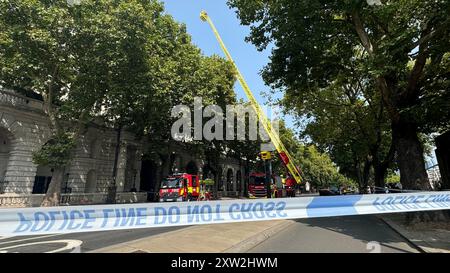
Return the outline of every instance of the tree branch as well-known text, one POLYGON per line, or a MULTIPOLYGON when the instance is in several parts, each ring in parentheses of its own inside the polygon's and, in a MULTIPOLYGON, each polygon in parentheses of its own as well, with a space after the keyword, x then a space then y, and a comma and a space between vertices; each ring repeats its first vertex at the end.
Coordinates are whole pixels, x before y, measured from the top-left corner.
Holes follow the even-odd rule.
POLYGON ((58 120, 57 120, 55 112, 53 106, 53 97, 54 93, 53 86, 54 82, 59 70, 59 66, 55 66, 55 68, 52 74, 52 78, 48 85, 48 89, 47 93, 44 93, 43 95, 45 111, 49 117, 50 121, 50 125, 53 132, 54 133, 60 132, 61 128, 58 120))
POLYGON ((360 17, 359 12, 355 9, 352 13, 352 20, 355 27, 355 29, 360 39, 363 46, 367 52, 371 55, 372 55, 374 51, 373 48, 373 44, 372 44, 366 31, 365 30, 360 17))
POLYGON ((82 134, 85 127, 85 123, 83 121, 85 117, 86 117, 89 112, 89 110, 87 107, 85 110, 84 108, 78 119, 77 130, 75 132, 74 139, 78 139, 82 134))
MULTIPOLYGON (((441 23, 440 22, 440 27, 430 31, 428 30, 426 34, 420 35, 422 36, 417 42, 413 44, 411 50, 415 49, 416 47, 421 46, 428 43, 428 42, 442 31, 444 31, 448 26, 449 19, 447 19, 447 20, 441 23)), ((426 29, 429 27, 428 22, 426 29)))
POLYGON ((391 100, 391 93, 388 86, 385 78, 380 76, 376 79, 378 87, 381 91, 382 99, 387 109, 387 111, 392 121, 397 121, 400 119, 400 115, 399 111, 395 108, 391 100))
POLYGON ((408 81, 408 85, 404 93, 405 98, 409 98, 415 96, 413 95, 417 94, 418 88, 417 89, 419 80, 423 73, 424 67, 425 67, 428 54, 426 50, 420 49, 419 54, 417 58, 414 66, 412 70, 408 81))
MULTIPOLYGON (((419 80, 423 73, 424 68, 429 54, 427 48, 429 42, 425 42, 420 44, 419 48, 419 52, 412 70, 408 81, 408 85, 405 91, 400 95, 406 99, 413 97, 418 93, 418 84, 419 80)), ((430 40, 433 32, 430 27, 427 26, 423 31, 421 35, 423 37, 419 41, 423 39, 425 41, 427 40, 423 38, 429 37, 430 40)))

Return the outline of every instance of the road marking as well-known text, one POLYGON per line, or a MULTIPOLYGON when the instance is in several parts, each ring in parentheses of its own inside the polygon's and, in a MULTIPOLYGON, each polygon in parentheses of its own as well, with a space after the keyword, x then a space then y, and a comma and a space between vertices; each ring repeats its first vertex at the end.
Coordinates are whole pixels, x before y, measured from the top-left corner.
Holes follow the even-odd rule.
MULTIPOLYGON (((5 242, 1 242, 0 245, 2 245, 12 243, 28 241, 33 240, 47 238, 52 237, 61 236, 61 234, 52 234, 54 235, 49 235, 33 237, 24 239, 16 240, 5 242)), ((12 238, 10 237, 4 237, 7 238, 12 238)))
POLYGON ((71 253, 81 253, 81 245, 83 242, 79 240, 57 240, 53 241, 49 241, 39 242, 29 243, 17 245, 1 248, 0 249, 0 253, 8 253, 5 250, 23 247, 30 246, 49 244, 61 243, 65 243, 66 245, 64 247, 46 252, 44 253, 55 253, 62 252, 68 250, 72 250, 71 253))

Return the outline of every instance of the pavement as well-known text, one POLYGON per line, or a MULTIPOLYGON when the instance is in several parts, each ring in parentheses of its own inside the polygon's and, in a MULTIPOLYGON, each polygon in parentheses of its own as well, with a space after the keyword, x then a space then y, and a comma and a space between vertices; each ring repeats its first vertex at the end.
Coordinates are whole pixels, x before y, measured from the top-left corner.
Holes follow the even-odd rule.
POLYGON ((409 226, 405 225, 405 214, 388 214, 386 215, 380 215, 379 218, 407 240, 423 253, 450 253, 450 223, 428 223, 418 224, 414 226, 409 226))
POLYGON ((231 253, 245 252, 256 246, 256 245, 293 224, 292 221, 279 220, 281 221, 247 222, 224 224, 206 225, 194 226, 175 231, 136 240, 96 250, 91 252, 98 253, 222 253, 220 252, 231 253))

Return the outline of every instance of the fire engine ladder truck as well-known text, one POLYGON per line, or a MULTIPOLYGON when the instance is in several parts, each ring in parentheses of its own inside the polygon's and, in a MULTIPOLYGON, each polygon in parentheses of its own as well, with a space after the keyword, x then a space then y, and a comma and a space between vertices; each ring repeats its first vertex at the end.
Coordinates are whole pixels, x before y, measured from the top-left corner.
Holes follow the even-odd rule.
POLYGON ((202 11, 200 15, 201 20, 208 23, 212 29, 223 51, 227 58, 233 65, 236 71, 238 80, 258 117, 280 156, 281 159, 287 168, 289 172, 298 184, 302 183, 302 178, 298 169, 294 164, 294 162, 291 156, 279 138, 278 133, 274 130, 270 121, 265 114, 259 104, 256 100, 252 92, 243 77, 238 68, 231 55, 227 49, 220 35, 212 21, 206 12, 207 11, 202 11))

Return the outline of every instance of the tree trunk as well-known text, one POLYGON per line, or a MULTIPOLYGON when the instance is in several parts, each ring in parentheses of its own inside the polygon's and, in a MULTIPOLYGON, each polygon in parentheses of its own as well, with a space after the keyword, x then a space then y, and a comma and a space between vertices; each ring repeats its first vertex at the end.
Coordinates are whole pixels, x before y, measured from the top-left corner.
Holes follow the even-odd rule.
MULTIPOLYGON (((380 187, 385 187, 385 182, 387 171, 393 160, 395 155, 395 146, 393 141, 391 141, 391 143, 388 154, 386 156, 383 161, 380 161, 380 160, 377 154, 378 153, 379 145, 373 147, 372 151, 371 152, 373 156, 374 177, 375 181, 375 186, 380 187)), ((381 137, 379 137, 379 143, 381 143, 381 137)))
POLYGON ((368 160, 367 159, 364 163, 359 162, 355 163, 355 170, 357 177, 359 189, 360 192, 366 192, 368 184, 370 172, 371 162, 368 160), (363 166, 364 166, 362 170, 361 169, 363 163, 363 166))
POLYGON ((425 169, 424 152, 422 145, 417 134, 417 127, 413 124, 404 120, 400 120, 399 122, 393 122, 392 126, 393 140, 395 144, 397 153, 397 161, 401 176, 401 183, 404 189, 417 190, 430 190, 431 188, 429 183, 428 176, 425 169))
POLYGON ((385 180, 387 169, 387 167, 381 166, 374 166, 374 172, 375 186, 378 187, 384 188, 385 186, 385 180))
POLYGON ((357 179, 357 181, 359 188, 360 192, 364 192, 365 191, 364 184, 362 176, 360 169, 360 164, 359 162, 355 162, 353 168, 354 166, 354 172, 357 179))
POLYGON ((364 165, 363 173, 362 180, 363 178, 362 184, 363 182, 363 187, 364 189, 367 188, 368 185, 370 172, 371 164, 370 160, 367 159, 364 165))
POLYGON ((64 168, 55 168, 53 174, 52 179, 46 194, 41 204, 42 207, 48 207, 57 206, 60 204, 61 194, 61 186, 63 181, 64 173, 64 168))
MULTIPOLYGON (((396 146, 397 156, 397 160, 401 176, 401 182, 403 189, 418 190, 431 190, 431 187, 429 183, 428 176, 426 172, 422 145, 417 135, 417 128, 413 124, 403 121, 392 124, 393 140, 396 146)), ((406 214, 405 220, 405 224, 412 226, 421 223, 443 221, 448 221, 448 214, 444 211, 422 211, 420 212, 413 212, 406 214)))

